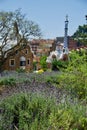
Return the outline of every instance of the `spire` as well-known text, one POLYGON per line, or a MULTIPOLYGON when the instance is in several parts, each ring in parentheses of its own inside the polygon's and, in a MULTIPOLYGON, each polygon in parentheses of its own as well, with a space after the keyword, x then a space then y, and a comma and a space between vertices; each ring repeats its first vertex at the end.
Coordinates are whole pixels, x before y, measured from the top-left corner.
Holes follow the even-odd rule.
POLYGON ((68 48, 68 42, 67 38, 68 34, 68 15, 66 15, 65 25, 65 29, 64 40, 64 48, 68 48))
POLYGON ((86 21, 86 25, 87 23, 87 15, 85 15, 86 21))

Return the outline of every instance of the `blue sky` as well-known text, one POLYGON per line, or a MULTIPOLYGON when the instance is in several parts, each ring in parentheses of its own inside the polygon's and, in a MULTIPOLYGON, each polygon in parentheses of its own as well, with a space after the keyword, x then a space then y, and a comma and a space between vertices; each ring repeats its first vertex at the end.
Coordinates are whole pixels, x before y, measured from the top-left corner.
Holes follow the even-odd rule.
POLYGON ((87 0, 0 0, 0 11, 14 11, 19 8, 21 8, 22 13, 25 14, 28 19, 33 21, 37 23, 40 27, 42 32, 43 38, 48 38, 48 39, 52 38, 53 39, 59 36, 64 36, 64 25, 65 17, 68 13, 69 19, 69 24, 68 35, 72 35, 75 32, 79 25, 81 25, 86 24, 85 15, 87 15, 87 0))

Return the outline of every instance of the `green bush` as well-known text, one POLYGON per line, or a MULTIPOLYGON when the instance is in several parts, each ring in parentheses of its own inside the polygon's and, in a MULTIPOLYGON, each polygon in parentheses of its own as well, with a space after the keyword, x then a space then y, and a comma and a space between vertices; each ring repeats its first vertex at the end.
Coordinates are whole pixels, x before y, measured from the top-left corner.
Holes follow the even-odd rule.
POLYGON ((52 70, 59 70, 66 69, 68 65, 68 61, 64 61, 60 60, 57 61, 55 58, 52 62, 52 70))
POLYGON ((45 71, 47 70, 47 61, 46 63, 47 56, 42 56, 40 59, 40 64, 42 69, 45 71))
POLYGON ((0 79, 0 85, 4 85, 3 81, 4 80, 0 79))
POLYGON ((82 55, 79 55, 79 52, 73 51, 72 51, 70 55, 70 59, 71 59, 67 68, 64 73, 60 76, 60 86, 62 86, 68 90, 66 91, 70 91, 72 95, 73 94, 80 99, 85 99, 87 96, 87 63, 85 59, 86 59, 86 57, 85 53, 82 53, 82 55))
POLYGON ((53 107, 54 107, 54 102, 53 102, 50 100, 46 98, 40 96, 36 96, 33 94, 34 95, 29 94, 31 95, 23 94, 19 94, 21 95, 17 95, 14 97, 10 97, 12 98, 8 99, 1 104, 0 103, 0 108, 1 108, 3 112, 2 113, 0 125, 0 129, 3 130, 11 129, 15 129, 15 127, 19 129, 20 130, 46 130, 48 126, 48 122, 49 116, 51 112, 53 107))
POLYGON ((4 85, 11 86, 16 85, 16 79, 14 78, 4 78, 0 80, 0 85, 4 85))
POLYGON ((85 115, 86 113, 86 107, 82 106, 79 104, 72 104, 74 105, 68 104, 60 104, 56 110, 52 113, 51 112, 50 119, 50 124, 53 129, 54 130, 54 129, 57 130, 86 130, 87 128, 87 115, 85 115))
POLYGON ((16 130, 14 129, 23 130, 87 130, 87 109, 87 105, 85 106, 78 103, 74 103, 74 104, 66 102, 58 104, 51 99, 48 99, 47 97, 39 95, 35 95, 35 93, 33 94, 22 94, 16 95, 5 100, 0 103, 0 109, 1 113, 0 118, 0 130, 16 130))

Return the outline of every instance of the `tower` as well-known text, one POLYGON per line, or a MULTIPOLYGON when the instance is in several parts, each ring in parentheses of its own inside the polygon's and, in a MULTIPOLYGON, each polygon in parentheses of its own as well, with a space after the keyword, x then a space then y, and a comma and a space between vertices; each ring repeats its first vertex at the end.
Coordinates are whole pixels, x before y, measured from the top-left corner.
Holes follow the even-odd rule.
POLYGON ((86 25, 87 23, 87 15, 85 15, 86 21, 86 25))
POLYGON ((68 49, 68 37, 67 39, 68 33, 68 14, 66 17, 65 24, 65 28, 64 41, 64 48, 67 49, 68 49))

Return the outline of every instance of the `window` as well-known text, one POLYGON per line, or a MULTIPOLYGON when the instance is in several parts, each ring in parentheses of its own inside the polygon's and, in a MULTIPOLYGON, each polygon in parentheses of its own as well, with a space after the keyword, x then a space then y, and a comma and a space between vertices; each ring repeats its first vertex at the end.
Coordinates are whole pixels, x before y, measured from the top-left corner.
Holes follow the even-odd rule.
POLYGON ((20 66, 26 66, 26 60, 24 56, 21 56, 20 59, 20 66))
POLYGON ((20 61, 20 66, 26 66, 26 61, 20 61))
POLYGON ((10 59, 10 66, 14 66, 15 64, 15 59, 10 59))
POLYGON ((26 49, 25 53, 28 54, 28 49, 26 49))
POLYGON ((28 58, 27 62, 28 66, 30 64, 30 60, 28 58))
POLYGON ((18 54, 18 50, 17 49, 15 53, 18 54))

